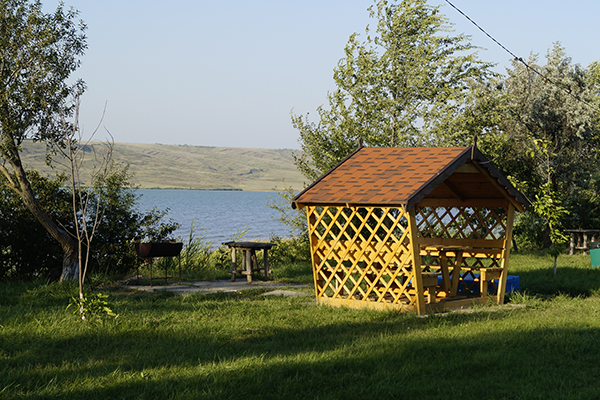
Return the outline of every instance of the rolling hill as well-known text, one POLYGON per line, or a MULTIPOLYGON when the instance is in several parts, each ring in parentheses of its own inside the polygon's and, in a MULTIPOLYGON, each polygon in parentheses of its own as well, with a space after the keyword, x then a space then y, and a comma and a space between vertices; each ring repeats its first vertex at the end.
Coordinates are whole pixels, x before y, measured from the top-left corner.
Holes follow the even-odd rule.
MULTIPOLYGON (((117 161, 127 163, 134 174, 133 182, 141 188, 224 190, 269 191, 279 190, 286 186, 291 186, 296 190, 302 190, 305 180, 297 170, 293 162, 292 149, 261 149, 180 145, 115 143, 113 158, 117 161)), ((39 170, 47 174, 53 174, 52 170, 45 163, 46 149, 44 144, 27 141, 23 146, 23 162, 30 168, 39 170)), ((98 142, 91 145, 98 146, 98 142)))

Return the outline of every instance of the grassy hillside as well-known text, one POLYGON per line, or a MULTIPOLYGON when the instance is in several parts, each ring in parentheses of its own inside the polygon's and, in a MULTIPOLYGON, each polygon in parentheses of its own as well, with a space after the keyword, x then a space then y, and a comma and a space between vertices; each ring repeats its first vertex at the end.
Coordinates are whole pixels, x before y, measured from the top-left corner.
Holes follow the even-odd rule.
MULTIPOLYGON (((261 149, 150 144, 114 143, 114 159, 129 164, 134 175, 134 182, 142 188, 219 189, 239 189, 247 191, 270 191, 283 188, 284 184, 298 190, 303 188, 304 179, 294 166, 292 154, 292 150, 261 149)), ((28 142, 24 144, 23 161, 30 167, 50 174, 50 168, 45 165, 46 150, 44 144, 28 142)))

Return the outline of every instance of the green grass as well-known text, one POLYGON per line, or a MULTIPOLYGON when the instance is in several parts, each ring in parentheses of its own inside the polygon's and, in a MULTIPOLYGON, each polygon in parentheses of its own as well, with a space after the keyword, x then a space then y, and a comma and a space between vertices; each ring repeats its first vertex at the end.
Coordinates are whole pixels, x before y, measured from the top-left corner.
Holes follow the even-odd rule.
MULTIPOLYGON (((119 318, 80 322, 65 309, 76 288, 62 284, 0 284, 0 399, 94 398, 161 399, 423 399, 588 399, 600 397, 600 295, 600 269, 589 268, 589 256, 560 257, 557 277, 552 275, 552 258, 541 254, 517 255, 511 257, 511 274, 520 274, 522 291, 508 297, 509 304, 522 304, 526 307, 477 307, 473 313, 436 314, 425 317, 402 313, 316 307, 313 297, 291 298, 263 296, 257 289, 234 294, 176 296, 169 293, 141 293, 107 286, 101 291, 110 295, 111 306, 119 318)), ((280 281, 308 279, 308 264, 299 262, 279 273, 288 272, 292 277, 279 276, 280 281)))

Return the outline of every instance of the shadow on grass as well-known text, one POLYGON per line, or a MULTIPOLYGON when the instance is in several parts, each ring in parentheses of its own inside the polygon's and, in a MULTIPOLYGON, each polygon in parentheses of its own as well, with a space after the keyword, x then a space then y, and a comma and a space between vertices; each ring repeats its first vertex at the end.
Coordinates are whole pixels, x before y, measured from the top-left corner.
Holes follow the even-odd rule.
MULTIPOLYGON (((223 398, 265 399, 418 398, 478 399, 483 398, 595 398, 600 394, 598 353, 600 349, 600 331, 596 328, 566 328, 540 327, 529 329, 503 329, 471 334, 465 329, 463 336, 430 333, 480 323, 490 327, 496 324, 506 324, 512 314, 508 312, 482 313, 424 318, 382 312, 370 322, 352 322, 353 311, 334 311, 347 314, 348 320, 313 326, 282 328, 257 327, 231 337, 213 327, 188 332, 150 323, 141 329, 113 332, 109 329, 89 330, 61 339, 25 333, 19 337, 3 337, 3 343, 13 342, 11 346, 2 345, 4 364, 0 378, 0 397, 7 393, 24 399, 45 398, 223 398)), ((331 318, 332 312, 315 309, 315 313, 331 318)))

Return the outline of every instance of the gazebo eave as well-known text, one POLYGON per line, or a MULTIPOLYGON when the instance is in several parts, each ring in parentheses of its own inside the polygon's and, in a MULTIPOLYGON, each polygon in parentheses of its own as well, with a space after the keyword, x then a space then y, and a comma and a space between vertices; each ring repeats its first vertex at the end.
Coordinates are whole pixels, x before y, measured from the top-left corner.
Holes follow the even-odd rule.
POLYGON ((292 208, 300 210, 307 206, 335 207, 346 207, 350 208, 355 207, 363 207, 386 208, 401 208, 406 209, 406 202, 375 203, 365 202, 358 203, 342 202, 296 202, 296 201, 292 203, 292 208))

